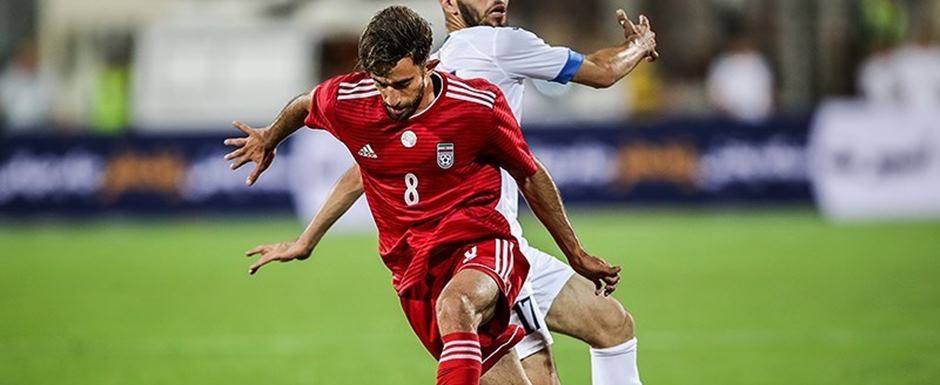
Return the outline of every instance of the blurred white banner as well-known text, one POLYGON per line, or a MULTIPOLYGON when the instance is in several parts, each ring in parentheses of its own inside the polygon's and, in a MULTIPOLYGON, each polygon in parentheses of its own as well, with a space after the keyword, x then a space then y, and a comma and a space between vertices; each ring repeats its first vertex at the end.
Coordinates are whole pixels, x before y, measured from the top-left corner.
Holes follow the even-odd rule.
POLYGON ((810 141, 811 168, 817 204, 827 217, 838 220, 933 218, 940 217, 940 111, 916 112, 891 107, 877 106, 860 102, 828 102, 819 110, 813 123, 810 141))
POLYGON ((232 130, 227 123, 236 118, 249 124, 258 125, 268 123, 285 103, 298 94, 309 91, 315 85, 312 79, 317 70, 312 60, 315 47, 313 39, 295 27, 274 22, 245 22, 234 24, 186 23, 171 21, 152 25, 140 36, 135 57, 133 123, 141 131, 162 132, 173 130, 232 130))

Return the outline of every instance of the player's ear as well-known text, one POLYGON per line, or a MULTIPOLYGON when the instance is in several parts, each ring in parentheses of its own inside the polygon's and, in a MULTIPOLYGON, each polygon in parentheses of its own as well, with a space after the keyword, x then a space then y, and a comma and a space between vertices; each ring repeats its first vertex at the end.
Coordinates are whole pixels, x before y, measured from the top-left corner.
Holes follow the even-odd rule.
POLYGON ((428 71, 432 71, 440 64, 440 60, 438 59, 429 59, 426 64, 426 70, 428 71))
POLYGON ((455 16, 459 15, 459 9, 457 6, 457 0, 439 0, 442 8, 446 15, 450 15, 455 16))

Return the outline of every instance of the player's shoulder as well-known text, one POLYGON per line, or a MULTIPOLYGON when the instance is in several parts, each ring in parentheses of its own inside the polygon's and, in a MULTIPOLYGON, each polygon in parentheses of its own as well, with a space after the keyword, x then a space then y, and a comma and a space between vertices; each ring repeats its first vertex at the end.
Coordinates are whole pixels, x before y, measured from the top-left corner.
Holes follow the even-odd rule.
POLYGON ((459 40, 468 40, 472 41, 500 39, 538 39, 538 36, 524 28, 508 26, 504 27, 479 26, 461 29, 450 34, 449 38, 455 38, 459 40))
POLYGON ((446 73, 441 74, 447 79, 448 85, 445 97, 452 99, 458 104, 469 103, 484 107, 490 110, 493 109, 497 99, 502 97, 502 92, 498 86, 483 78, 464 79, 452 74, 446 73))
POLYGON ((544 40, 534 33, 524 29, 516 27, 500 27, 496 29, 493 39, 492 54, 499 60, 507 58, 515 58, 522 57, 536 53, 546 46, 544 40))
POLYGON ((321 83, 318 87, 323 92, 329 93, 325 95, 340 101, 362 99, 378 95, 378 91, 375 87, 373 79, 365 72, 359 71, 335 76, 328 79, 321 83))
POLYGON ((539 36, 532 32, 519 27, 499 27, 494 38, 496 42, 495 47, 498 55, 499 51, 525 49, 535 46, 539 46, 545 42, 539 36))
POLYGON ((498 27, 497 30, 500 37, 508 37, 520 39, 541 39, 538 35, 524 28, 518 27, 498 27))
POLYGON ((515 53, 513 51, 525 50, 543 43, 542 39, 535 34, 525 29, 518 27, 502 27, 478 26, 463 29, 453 32, 449 35, 443 47, 453 49, 461 49, 462 44, 468 44, 475 47, 477 52, 498 56, 515 53))

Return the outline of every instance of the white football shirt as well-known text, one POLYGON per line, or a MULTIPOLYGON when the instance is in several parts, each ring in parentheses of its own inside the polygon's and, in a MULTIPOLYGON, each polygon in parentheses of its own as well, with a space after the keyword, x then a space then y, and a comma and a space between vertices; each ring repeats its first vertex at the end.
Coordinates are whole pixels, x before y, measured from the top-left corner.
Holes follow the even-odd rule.
POLYGON ((518 122, 522 123, 521 114, 524 91, 523 81, 528 78, 552 81, 564 84, 570 81, 583 63, 584 56, 568 48, 550 46, 534 34, 522 28, 478 26, 463 29, 450 33, 441 47, 433 56, 441 60, 440 70, 454 74, 462 78, 483 78, 497 85, 503 92, 518 122))

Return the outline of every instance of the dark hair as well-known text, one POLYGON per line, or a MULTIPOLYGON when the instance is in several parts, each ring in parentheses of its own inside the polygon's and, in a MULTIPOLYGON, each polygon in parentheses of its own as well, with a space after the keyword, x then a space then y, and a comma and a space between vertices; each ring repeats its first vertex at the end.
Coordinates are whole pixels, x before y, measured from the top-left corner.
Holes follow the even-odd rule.
POLYGON ((410 56, 416 64, 423 64, 427 59, 430 51, 432 40, 432 33, 429 23, 419 15, 409 8, 404 6, 391 6, 384 9, 374 16, 364 31, 359 42, 359 67, 367 72, 379 75, 385 75, 402 59, 410 56))

